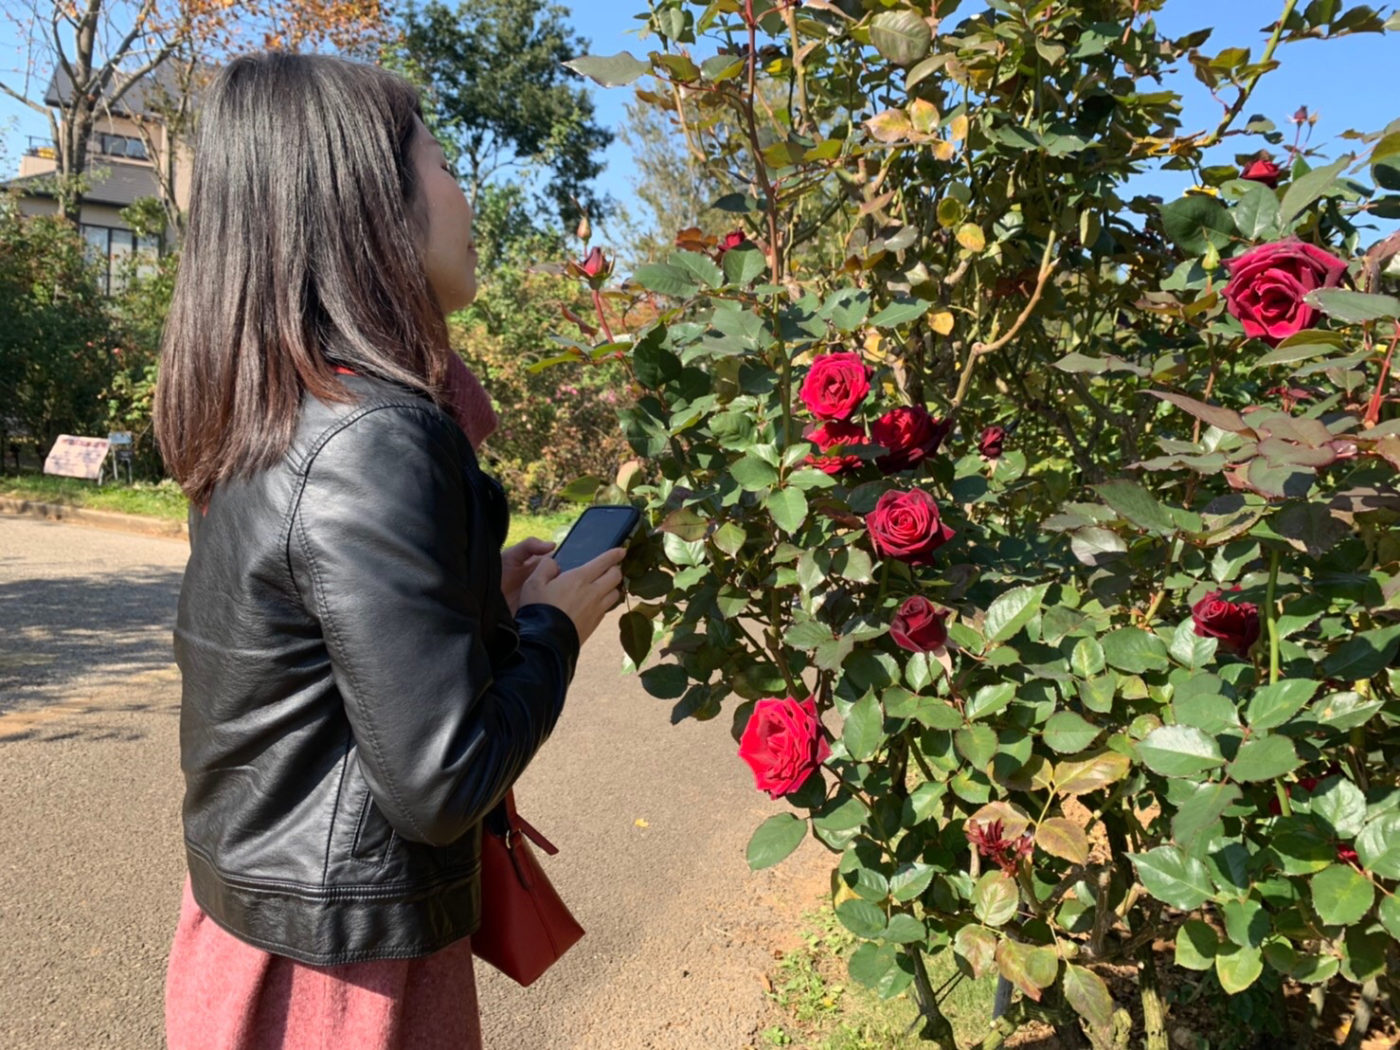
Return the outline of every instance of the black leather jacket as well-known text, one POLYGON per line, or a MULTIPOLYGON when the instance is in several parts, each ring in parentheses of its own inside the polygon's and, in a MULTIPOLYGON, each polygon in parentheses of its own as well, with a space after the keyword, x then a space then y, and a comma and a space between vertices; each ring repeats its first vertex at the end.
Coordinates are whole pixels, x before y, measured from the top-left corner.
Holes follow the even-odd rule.
POLYGON ((551 605, 524 606, 513 619, 501 594, 500 548, 509 516, 500 487, 482 472, 459 426, 430 402, 391 384, 353 376, 344 381, 360 400, 335 406, 307 398, 290 451, 276 466, 217 488, 204 515, 191 514, 191 553, 179 600, 174 651, 183 676, 181 756, 186 785, 183 816, 194 899, 221 927, 265 950, 317 965, 426 955, 475 930, 480 918, 480 825, 547 738, 558 718, 578 654, 579 640, 569 617, 551 605))

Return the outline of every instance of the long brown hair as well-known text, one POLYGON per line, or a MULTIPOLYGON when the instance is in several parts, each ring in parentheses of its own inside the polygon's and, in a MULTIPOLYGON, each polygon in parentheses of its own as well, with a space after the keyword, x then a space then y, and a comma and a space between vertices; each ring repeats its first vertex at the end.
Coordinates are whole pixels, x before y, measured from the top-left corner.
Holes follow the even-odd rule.
POLYGON ((401 78, 375 67, 328 56, 268 52, 237 57, 222 70, 205 95, 194 165, 188 226, 162 345, 154 410, 156 435, 168 469, 194 504, 204 505, 217 482, 268 466, 287 451, 304 393, 329 401, 349 400, 335 367, 390 380, 440 398, 450 352, 445 323, 420 260, 418 237, 423 220, 410 147, 422 115, 417 91, 401 78))

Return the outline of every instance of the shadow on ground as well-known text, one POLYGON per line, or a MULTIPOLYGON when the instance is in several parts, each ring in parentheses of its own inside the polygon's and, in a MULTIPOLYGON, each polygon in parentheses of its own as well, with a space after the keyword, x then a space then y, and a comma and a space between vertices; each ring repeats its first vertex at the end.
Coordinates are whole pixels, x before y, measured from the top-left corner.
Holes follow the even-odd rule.
MULTIPOLYGON (((181 577, 178 570, 145 569, 123 575, 55 577, 0 582, 0 712, 37 702, 82 701, 136 675, 169 669, 172 663, 171 636, 181 577)), ((128 693, 126 700, 141 699, 128 693)))

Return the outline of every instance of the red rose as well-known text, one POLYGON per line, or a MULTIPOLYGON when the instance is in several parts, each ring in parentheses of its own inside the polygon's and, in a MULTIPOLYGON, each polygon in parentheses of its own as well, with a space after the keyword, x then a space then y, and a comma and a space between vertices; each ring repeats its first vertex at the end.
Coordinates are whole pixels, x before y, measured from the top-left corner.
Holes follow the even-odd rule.
POLYGON ((1000 457, 1003 451, 1006 434, 1005 426, 993 425, 985 428, 980 435, 978 444, 979 452, 988 459, 995 459, 1000 457))
POLYGON ((932 496, 921 490, 916 489, 908 492, 890 491, 881 496, 875 508, 865 519, 877 553, 918 566, 931 563, 933 551, 948 541, 955 533, 941 521, 938 507, 932 496))
POLYGON ((933 418, 922 405, 894 408, 871 425, 871 438, 889 451, 875 462, 882 472, 889 474, 913 468, 937 450, 948 429, 944 423, 933 418))
POLYGON ((809 427, 804 431, 804 438, 814 444, 823 455, 807 455, 806 463, 830 475, 835 475, 845 471, 859 468, 862 462, 860 456, 849 454, 846 449, 867 444, 864 428, 857 424, 839 421, 830 421, 809 427))
POLYGON ((741 230, 734 230, 721 239, 716 248, 715 258, 718 262, 728 251, 745 246, 750 243, 746 234, 741 230))
POLYGON ((801 399, 814 416, 823 420, 848 420, 857 406, 864 400, 870 389, 867 370, 857 353, 833 353, 819 356, 814 360, 803 383, 800 393, 801 399))
POLYGON ((947 611, 938 609, 923 596, 909 597, 901 606, 890 625, 890 634, 899 646, 912 652, 929 652, 940 648, 946 644, 948 634, 946 624, 947 611))
POLYGON ((1224 599, 1220 590, 1208 593, 1192 607, 1195 634, 1202 637, 1213 637, 1219 639, 1221 646, 1241 655, 1247 652, 1260 635, 1260 620, 1257 606, 1252 603, 1243 602, 1233 603, 1224 599))
POLYGON ((1315 289, 1335 287, 1348 268, 1344 261, 1317 247, 1297 240, 1287 240, 1257 247, 1225 264, 1230 276, 1224 292, 1229 312, 1243 324, 1246 334, 1275 346, 1285 338, 1311 326, 1319 313, 1304 302, 1304 296, 1315 289))
POLYGON ((761 699, 757 702, 740 740, 739 755, 753 770, 756 788, 767 791, 773 799, 798 790, 830 754, 830 748, 823 735, 813 698, 801 701, 789 697, 761 699))
POLYGON ((593 289, 600 289, 611 274, 613 265, 600 248, 594 246, 582 260, 568 262, 567 269, 571 275, 584 278, 593 289))
POLYGON ((1275 188, 1278 184, 1282 173, 1281 169, 1266 156, 1262 156, 1247 164, 1243 169, 1239 177, 1242 179, 1261 182, 1271 188, 1275 188))

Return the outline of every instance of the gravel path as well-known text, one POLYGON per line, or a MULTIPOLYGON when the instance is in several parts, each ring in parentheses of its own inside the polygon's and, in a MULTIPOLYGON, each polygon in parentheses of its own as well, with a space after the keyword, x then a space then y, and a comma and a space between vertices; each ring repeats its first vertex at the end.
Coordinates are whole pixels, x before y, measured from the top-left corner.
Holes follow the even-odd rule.
MULTIPOLYGON (((183 542, 0 516, 0 839, 6 843, 0 873, 0 1046, 26 1050, 149 1049, 161 1046, 161 996, 165 954, 177 911, 184 862, 179 848, 178 679, 169 656, 169 630, 186 551, 183 542)), ((753 826, 780 807, 755 791, 723 724, 669 724, 669 704, 652 699, 620 671, 621 651, 609 622, 588 646, 560 726, 518 787, 520 810, 562 849, 546 863, 552 879, 589 934, 532 989, 521 989, 483 965, 478 972, 488 1050, 691 1050, 748 1047, 773 1017, 761 983, 776 951, 794 946, 797 918, 817 902, 830 867, 827 855, 810 841, 778 869, 750 874, 743 851, 753 826)))

